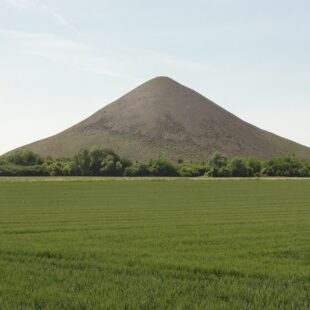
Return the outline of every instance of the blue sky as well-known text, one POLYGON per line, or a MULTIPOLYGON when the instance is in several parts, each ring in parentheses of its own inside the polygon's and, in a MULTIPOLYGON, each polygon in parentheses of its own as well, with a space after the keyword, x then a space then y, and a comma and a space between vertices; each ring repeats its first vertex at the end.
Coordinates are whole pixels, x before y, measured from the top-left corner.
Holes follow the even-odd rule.
POLYGON ((310 0, 281 1, 275 0, 197 0, 187 1, 163 0, 151 1, 133 0, 129 1, 79 0, 0 0, 0 154, 18 146, 55 134, 81 120, 150 78, 160 75, 168 76, 196 90, 243 119, 257 126, 310 146, 310 0))

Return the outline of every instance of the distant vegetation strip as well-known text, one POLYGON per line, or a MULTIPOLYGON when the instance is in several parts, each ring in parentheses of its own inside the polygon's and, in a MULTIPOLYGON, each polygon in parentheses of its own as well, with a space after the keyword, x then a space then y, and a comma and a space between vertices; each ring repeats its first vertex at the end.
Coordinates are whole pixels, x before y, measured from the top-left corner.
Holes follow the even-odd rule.
POLYGON ((71 158, 64 158, 54 159, 50 157, 44 158, 37 154, 30 151, 18 151, 8 156, 0 157, 0 176, 110 176, 143 177, 149 176, 158 177, 197 177, 201 176, 218 177, 310 177, 310 161, 300 161, 295 155, 280 157, 265 161, 254 158, 234 158, 230 159, 221 154, 217 153, 211 156, 208 162, 184 162, 180 159, 175 163, 167 159, 161 157, 152 159, 147 163, 134 162, 129 159, 120 156, 111 150, 98 147, 93 147, 89 149, 84 148, 71 158))

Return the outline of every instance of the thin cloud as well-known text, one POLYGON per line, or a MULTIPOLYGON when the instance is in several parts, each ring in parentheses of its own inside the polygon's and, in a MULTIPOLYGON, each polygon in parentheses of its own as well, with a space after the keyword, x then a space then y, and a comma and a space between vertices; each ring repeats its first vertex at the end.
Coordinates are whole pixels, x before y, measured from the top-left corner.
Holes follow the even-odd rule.
POLYGON ((204 63, 195 62, 190 60, 148 50, 139 51, 126 49, 122 50, 118 49, 117 53, 113 53, 113 49, 100 49, 90 45, 67 39, 60 38, 52 34, 42 33, 23 32, 4 29, 0 29, 0 33, 9 39, 23 55, 35 56, 81 71, 105 75, 107 76, 120 78, 136 82, 140 80, 137 75, 145 76, 145 71, 158 72, 164 72, 177 70, 197 72, 213 72, 217 71, 215 68, 204 63))
POLYGON ((98 53, 102 54, 102 52, 91 46, 86 45, 69 40, 59 38, 51 34, 37 33, 23 32, 0 29, 0 34, 5 36, 13 42, 24 55, 37 56, 77 70, 106 75, 108 76, 129 79, 133 79, 130 75, 126 74, 129 64, 110 57, 106 55, 102 56, 97 56, 98 53))
POLYGON ((48 6, 41 1, 37 0, 4 0, 7 4, 20 10, 30 10, 32 11, 44 13, 50 16, 54 19, 60 24, 66 27, 68 27, 77 32, 79 32, 72 25, 64 16, 48 6))

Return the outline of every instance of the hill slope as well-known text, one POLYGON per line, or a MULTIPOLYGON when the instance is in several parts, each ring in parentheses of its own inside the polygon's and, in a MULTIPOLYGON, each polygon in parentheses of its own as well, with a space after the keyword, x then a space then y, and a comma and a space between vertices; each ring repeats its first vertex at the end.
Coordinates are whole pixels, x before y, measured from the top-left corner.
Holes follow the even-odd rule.
POLYGON ((217 151, 230 156, 254 156, 264 159, 280 155, 295 153, 300 158, 310 158, 310 148, 285 139, 248 124, 196 92, 166 77, 158 77, 143 84, 129 93, 97 112, 85 120, 57 135, 22 147, 47 156, 59 157, 71 155, 83 147, 89 147, 95 145, 111 148, 121 155, 141 161, 160 155, 167 157, 173 160, 181 159, 186 160, 206 160, 210 154, 217 151))

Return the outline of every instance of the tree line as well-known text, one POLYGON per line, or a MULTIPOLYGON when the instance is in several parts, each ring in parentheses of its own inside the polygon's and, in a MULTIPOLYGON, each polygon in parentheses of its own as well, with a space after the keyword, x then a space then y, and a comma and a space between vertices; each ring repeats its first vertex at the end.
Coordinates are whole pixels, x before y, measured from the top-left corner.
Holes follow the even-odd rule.
POLYGON ((120 156, 111 150, 98 147, 93 147, 89 149, 83 148, 74 157, 54 159, 50 157, 44 158, 37 154, 30 151, 18 151, 10 155, 0 157, 0 176, 127 176, 131 177, 142 176, 162 176, 197 177, 201 176, 216 177, 255 177, 266 176, 289 177, 310 177, 310 161, 300 161, 295 155, 280 157, 269 160, 259 160, 255 158, 230 158, 218 153, 213 154, 207 162, 184 162, 180 160, 173 162, 167 159, 161 157, 152 159, 145 163, 135 162, 120 156))

